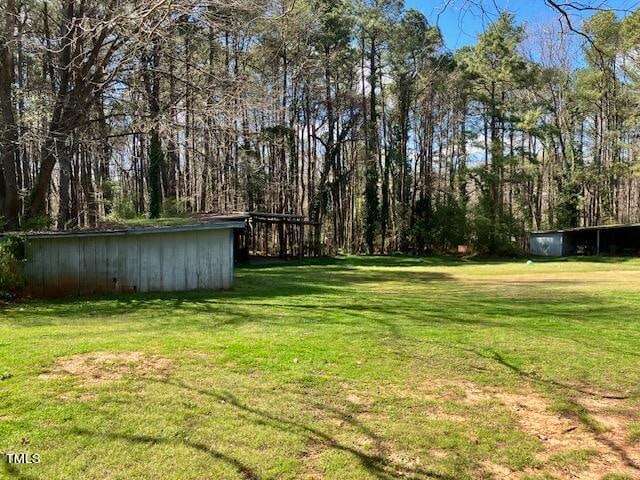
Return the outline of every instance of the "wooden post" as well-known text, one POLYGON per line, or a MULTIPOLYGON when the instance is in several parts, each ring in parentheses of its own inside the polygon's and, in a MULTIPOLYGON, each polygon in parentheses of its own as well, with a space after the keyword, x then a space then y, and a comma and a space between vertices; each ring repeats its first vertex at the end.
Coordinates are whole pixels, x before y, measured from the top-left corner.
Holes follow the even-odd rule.
POLYGON ((251 250, 255 256, 256 246, 256 233, 255 228, 256 226, 252 216, 251 218, 247 219, 247 223, 250 227, 251 233, 251 250))
POLYGON ((301 219, 299 225, 299 257, 300 259, 304 258, 304 220, 301 219))
POLYGON ((595 231, 597 232, 596 252, 596 255, 600 256, 600 250, 601 240, 600 235, 601 231, 599 229, 595 231))
POLYGON ((280 258, 286 258, 286 247, 285 228, 284 219, 280 219, 278 223, 278 228, 279 242, 280 258))

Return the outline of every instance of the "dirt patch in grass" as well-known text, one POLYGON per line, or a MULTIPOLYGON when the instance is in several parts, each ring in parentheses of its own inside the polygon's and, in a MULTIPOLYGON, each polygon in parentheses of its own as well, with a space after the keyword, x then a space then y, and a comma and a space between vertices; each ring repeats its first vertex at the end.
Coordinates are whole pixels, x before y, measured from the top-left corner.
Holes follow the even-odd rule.
POLYGON ((84 384, 99 384, 121 379, 125 377, 143 378, 141 377, 164 378, 174 369, 175 365, 172 360, 155 356, 148 356, 141 352, 92 352, 58 359, 47 372, 39 376, 44 379, 61 378, 69 376, 80 378, 84 384))
POLYGON ((351 393, 346 396, 346 400, 351 404, 358 406, 365 406, 369 403, 366 399, 359 396, 355 394, 351 393))
POLYGON ((96 392, 73 392, 71 393, 66 393, 57 397, 61 400, 65 402, 80 402, 92 400, 96 398, 96 392))
POLYGON ((598 480, 608 474, 620 474, 640 479, 640 446, 629 441, 628 426, 635 410, 623 406, 624 400, 585 398, 576 401, 593 420, 593 424, 576 417, 560 414, 551 410, 549 402, 538 394, 530 390, 519 393, 507 393, 485 389, 471 382, 462 381, 430 382, 434 395, 449 399, 455 399, 470 406, 488 402, 515 414, 518 428, 540 440, 542 448, 536 459, 541 466, 519 472, 489 461, 482 462, 480 466, 483 472, 497 479, 516 479, 528 475, 551 474, 557 477, 584 480, 598 480), (589 455, 578 456, 575 452, 590 452, 589 455), (596 430, 592 425, 603 426, 596 430))
POLYGON ((317 466, 323 453, 327 449, 327 445, 323 442, 313 439, 309 439, 306 444, 304 449, 301 453, 301 456, 304 463, 305 471, 302 478, 309 480, 319 480, 324 478, 324 472, 317 466))
POLYGON ((514 473, 512 470, 505 466, 497 464, 488 460, 484 460, 480 462, 480 467, 482 471, 485 475, 482 476, 482 478, 494 478, 498 480, 505 480, 509 479, 514 478, 514 473))
MULTIPOLYGON (((640 416, 637 406, 631 407, 627 401, 616 399, 609 399, 594 397, 580 399, 580 404, 593 418, 597 425, 602 429, 591 432, 597 441, 611 452, 615 454, 626 468, 622 470, 633 478, 640 478, 640 445, 633 441, 633 426, 640 416)), ((602 473, 609 473, 607 470, 602 473)))

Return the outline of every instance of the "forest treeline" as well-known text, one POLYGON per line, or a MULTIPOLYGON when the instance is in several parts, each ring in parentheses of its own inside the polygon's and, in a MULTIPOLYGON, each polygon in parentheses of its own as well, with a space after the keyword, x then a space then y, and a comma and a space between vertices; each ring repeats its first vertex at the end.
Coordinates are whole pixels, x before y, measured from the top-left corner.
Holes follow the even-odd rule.
POLYGON ((451 52, 433 20, 395 0, 55 0, 2 0, 0 4, 0 206, 3 230, 93 227, 105 219, 215 212, 259 211, 302 214, 321 224, 322 241, 331 249, 358 252, 446 252, 461 244, 472 244, 480 251, 503 254, 517 248, 526 230, 640 221, 640 181, 638 163, 640 107, 640 12, 595 11, 581 26, 580 34, 567 35, 559 26, 519 26, 508 12, 495 17, 473 45, 451 52))

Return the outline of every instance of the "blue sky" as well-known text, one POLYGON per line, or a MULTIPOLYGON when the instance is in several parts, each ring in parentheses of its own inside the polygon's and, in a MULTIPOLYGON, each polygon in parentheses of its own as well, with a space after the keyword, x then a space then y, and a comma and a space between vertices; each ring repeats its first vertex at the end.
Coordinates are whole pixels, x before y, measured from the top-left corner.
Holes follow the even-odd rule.
MULTIPOLYGON (((502 10, 510 11, 515 14, 518 22, 525 22, 530 24, 558 22, 559 14, 545 4, 544 0, 483 0, 486 10, 484 16, 478 8, 469 8, 470 2, 463 0, 405 0, 406 8, 414 8, 423 12, 432 24, 437 23, 441 29, 447 49, 454 50, 466 45, 473 44, 479 33, 483 31, 485 25, 490 22, 498 14, 495 6, 502 10), (448 7, 443 9, 448 2, 448 7)), ((620 10, 634 9, 640 7, 640 0, 582 0, 580 3, 620 10)), ((574 13, 572 21, 577 28, 580 23, 580 17, 574 13)), ((589 16, 592 12, 582 13, 583 18, 589 16)))

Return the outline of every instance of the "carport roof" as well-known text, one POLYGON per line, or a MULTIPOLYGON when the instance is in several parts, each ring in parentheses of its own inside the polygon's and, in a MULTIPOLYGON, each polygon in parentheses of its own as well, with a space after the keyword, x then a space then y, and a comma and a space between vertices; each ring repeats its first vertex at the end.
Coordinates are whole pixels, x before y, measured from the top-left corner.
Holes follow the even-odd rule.
POLYGON ((579 227, 566 229, 546 230, 532 231, 529 233, 535 235, 538 234, 560 233, 571 232, 590 231, 605 230, 613 229, 634 228, 640 228, 640 223, 633 223, 631 224, 621 224, 607 225, 593 226, 579 227))

